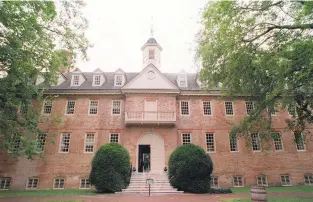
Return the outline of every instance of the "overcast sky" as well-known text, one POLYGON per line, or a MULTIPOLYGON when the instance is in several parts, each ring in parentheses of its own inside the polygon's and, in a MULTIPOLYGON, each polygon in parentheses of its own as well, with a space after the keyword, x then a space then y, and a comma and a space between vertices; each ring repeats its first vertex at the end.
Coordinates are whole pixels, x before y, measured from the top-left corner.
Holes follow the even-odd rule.
POLYGON ((200 28, 201 11, 208 0, 124 0, 88 0, 85 10, 85 15, 89 22, 90 27, 87 32, 87 37, 94 46, 88 50, 89 62, 78 61, 77 66, 83 71, 92 71, 97 68, 107 71, 114 71, 119 68, 129 72, 139 72, 142 68, 142 55, 141 48, 150 37, 151 23, 153 22, 154 37, 163 49, 161 56, 161 72, 178 72, 183 69, 189 72, 196 72, 194 59, 196 43, 196 35, 200 28))

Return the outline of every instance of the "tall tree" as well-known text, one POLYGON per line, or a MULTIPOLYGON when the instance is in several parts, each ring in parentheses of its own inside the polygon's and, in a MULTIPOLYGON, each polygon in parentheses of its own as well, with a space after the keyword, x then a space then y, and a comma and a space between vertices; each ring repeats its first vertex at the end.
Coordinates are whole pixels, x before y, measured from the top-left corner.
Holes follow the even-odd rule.
POLYGON ((255 108, 251 114, 233 127, 232 133, 244 136, 249 138, 249 132, 257 130, 265 135, 272 131, 272 123, 271 114, 276 110, 289 110, 293 117, 286 120, 288 128, 296 133, 304 132, 308 137, 307 127, 313 122, 312 110, 313 106, 313 17, 313 1, 220 1, 211 3, 205 7, 202 20, 203 28, 199 35, 198 55, 202 62, 201 79, 205 88, 209 89, 213 86, 219 86, 224 95, 230 96, 243 95, 248 99, 255 102, 255 108))
POLYGON ((82 13, 82 9, 85 4, 81 1, 1 1, 0 4, 0 136, 1 146, 0 150, 8 150, 17 155, 22 155, 26 154, 28 158, 39 151, 36 137, 40 132, 37 127, 39 114, 39 109, 32 106, 32 101, 36 100, 40 102, 43 98, 43 89, 35 85, 35 81, 39 77, 45 78, 44 82, 48 86, 55 82, 58 69, 62 66, 69 65, 67 57, 75 58, 77 54, 81 55, 83 59, 86 59, 86 53, 89 43, 84 34, 88 24, 82 13), (57 51, 61 49, 67 51, 57 51))

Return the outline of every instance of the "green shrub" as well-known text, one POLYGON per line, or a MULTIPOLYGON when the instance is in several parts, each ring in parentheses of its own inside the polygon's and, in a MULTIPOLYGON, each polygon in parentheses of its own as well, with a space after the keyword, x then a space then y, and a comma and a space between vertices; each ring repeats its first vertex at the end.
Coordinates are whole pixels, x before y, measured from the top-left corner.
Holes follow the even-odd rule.
POLYGON ((200 147, 192 144, 183 145, 175 149, 175 150, 171 155, 169 159, 169 176, 171 185, 181 190, 186 192, 197 193, 207 193, 210 188, 210 177, 213 170, 213 164, 211 159, 209 155, 200 147))
POLYGON ((225 194, 232 193, 232 190, 229 188, 225 189, 217 188, 213 188, 209 189, 208 193, 215 194, 225 194))
POLYGON ((128 151, 118 143, 111 143, 102 145, 96 153, 92 161, 92 166, 90 174, 89 179, 92 185, 95 185, 97 192, 106 193, 111 193, 115 192, 120 191, 128 186, 130 179, 130 157, 128 151))

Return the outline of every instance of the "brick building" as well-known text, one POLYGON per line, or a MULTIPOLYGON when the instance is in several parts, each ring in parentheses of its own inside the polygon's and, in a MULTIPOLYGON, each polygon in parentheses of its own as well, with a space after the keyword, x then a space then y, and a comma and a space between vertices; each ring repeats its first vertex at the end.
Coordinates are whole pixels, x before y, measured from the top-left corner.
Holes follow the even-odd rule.
MULTIPOLYGON (((14 158, 9 158, 6 152, 2 153, 0 167, 1 189, 14 189, 89 188, 88 178, 91 161, 95 152, 102 144, 110 142, 117 142, 124 146, 130 153, 132 166, 136 168, 136 172, 141 172, 148 167, 143 165, 143 158, 150 159, 149 169, 153 172, 162 172, 168 165, 169 156, 178 145, 192 143, 200 146, 209 153, 214 163, 212 186, 223 187, 237 187, 255 184, 288 186, 295 185, 313 185, 313 144, 302 139, 295 145, 293 133, 284 131, 286 126, 285 121, 291 115, 286 111, 277 110, 272 116, 273 125, 278 136, 272 143, 270 150, 263 150, 258 133, 251 133, 251 145, 246 147, 246 140, 239 138, 230 138, 229 133, 233 123, 237 122, 247 115, 253 107, 253 102, 246 101, 244 97, 239 97, 235 100, 231 100, 221 95, 218 89, 203 91, 197 74, 182 72, 176 74, 170 73, 164 73, 159 70, 160 66, 162 47, 151 37, 142 48, 143 54, 143 69, 140 73, 125 72, 121 69, 111 72, 104 72, 98 69, 92 72, 82 72, 78 69, 65 73, 60 73, 57 84, 48 89, 45 93, 49 98, 43 104, 39 127, 46 131, 38 137, 45 157, 36 156, 31 162, 24 157, 14 158)), ((39 79, 37 84, 43 81, 39 79)))

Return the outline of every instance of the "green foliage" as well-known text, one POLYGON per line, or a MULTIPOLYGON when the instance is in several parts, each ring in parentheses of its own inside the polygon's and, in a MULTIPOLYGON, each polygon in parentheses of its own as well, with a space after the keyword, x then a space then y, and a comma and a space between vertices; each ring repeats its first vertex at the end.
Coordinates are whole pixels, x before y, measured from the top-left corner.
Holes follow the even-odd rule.
POLYGON ((11 140, 12 135, 26 136, 22 140, 23 148, 16 149, 11 153, 14 155, 27 155, 28 158, 32 158, 32 155, 37 153, 36 147, 37 143, 36 139, 39 132, 37 128, 40 113, 40 109, 33 105, 34 103, 39 104, 43 101, 43 86, 48 86, 57 81, 57 73, 60 67, 71 65, 67 57, 71 57, 74 64, 76 54, 81 55, 85 60, 88 46, 88 42, 84 35, 87 23, 82 15, 81 10, 85 4, 79 1, 2 1, 0 7, 0 138, 2 142, 0 150, 5 150, 13 147, 11 140), (35 83, 37 78, 42 78, 45 80, 43 85, 39 88, 35 83), (23 109, 23 113, 19 113, 19 109, 23 109))
POLYGON ((95 186, 98 192, 111 193, 119 191, 122 189, 127 187, 130 181, 130 157, 128 151, 118 143, 110 143, 102 145, 96 153, 92 161, 92 168, 89 177, 91 184, 95 186))
POLYGON ((176 148, 170 156, 169 161, 169 176, 171 185, 177 188, 186 192, 197 193, 207 193, 209 190, 210 180, 211 174, 213 170, 213 165, 212 161, 210 157, 201 147, 191 144, 187 144, 176 148))
POLYGON ((259 131, 264 134, 270 134, 272 130, 272 119, 269 113, 274 110, 291 110, 292 118, 286 120, 288 126, 287 129, 301 133, 307 129, 307 125, 313 122, 312 112, 313 102, 311 98, 313 94, 313 42, 312 31, 313 27, 312 2, 298 1, 219 1, 209 3, 204 10, 202 23, 204 27, 199 36, 198 55, 203 67, 200 74, 204 89, 210 90, 218 85, 223 95, 231 97, 239 95, 246 96, 247 100, 254 101, 255 108, 250 115, 243 119, 241 123, 234 125, 232 133, 248 137, 250 131, 259 131))
POLYGON ((70 189, 60 190, 56 190, 52 189, 50 190, 7 190, 1 191, 0 194, 1 197, 7 197, 5 196, 13 197, 34 196, 62 196, 81 195, 94 195, 96 194, 95 190, 90 189, 88 190, 70 189))
POLYGON ((213 194, 224 194, 233 193, 231 189, 229 188, 225 189, 217 188, 213 188, 209 189, 208 193, 213 194))

